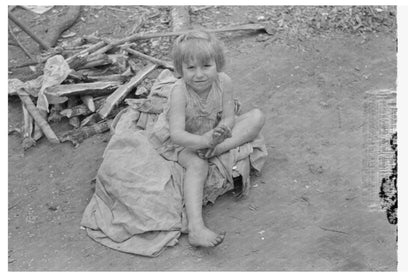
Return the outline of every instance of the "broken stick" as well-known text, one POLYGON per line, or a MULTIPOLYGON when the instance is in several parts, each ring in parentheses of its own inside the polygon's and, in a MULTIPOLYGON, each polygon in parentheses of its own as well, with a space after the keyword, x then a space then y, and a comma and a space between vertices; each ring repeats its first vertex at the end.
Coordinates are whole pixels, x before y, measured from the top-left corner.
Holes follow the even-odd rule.
POLYGON ((48 50, 50 47, 50 45, 41 39, 28 28, 18 19, 10 12, 8 12, 8 16, 11 21, 12 21, 20 28, 26 33, 42 47, 43 49, 48 50))
MULTIPOLYGON (((98 49, 94 54, 101 54, 106 52, 119 45, 130 42, 139 40, 150 39, 159 37, 163 37, 178 36, 189 32, 189 30, 184 30, 180 31, 163 33, 135 34, 122 39, 116 40, 112 42, 107 45, 103 42, 103 46, 95 48, 98 49)), ((205 29, 206 32, 211 32, 216 33, 220 32, 243 31, 263 31, 271 35, 275 33, 273 29, 267 26, 259 24, 247 24, 241 25, 228 27, 217 29, 205 29)))
POLYGON ((26 150, 37 143, 36 142, 32 137, 33 130, 33 119, 31 115, 29 113, 23 102, 22 101, 23 121, 23 143, 22 141, 23 149, 26 150))
POLYGON ((12 37, 16 42, 17 44, 26 55, 28 57, 29 57, 32 62, 36 60, 35 59, 30 53, 20 42, 17 38, 17 37, 14 33, 10 25, 8 26, 9 28, 9 32, 12 37))
POLYGON ((142 53, 138 51, 132 49, 128 47, 122 47, 120 48, 135 56, 140 57, 148 60, 155 64, 156 64, 164 68, 171 69, 169 70, 174 70, 173 63, 170 61, 164 61, 150 56, 142 53))
POLYGON ((149 74, 158 66, 155 64, 148 64, 145 68, 138 72, 136 76, 131 79, 128 83, 121 86, 108 97, 103 105, 99 110, 98 113, 102 119, 107 117, 114 107, 118 105, 127 95, 131 90, 135 87, 149 74))
POLYGON ((45 91, 45 95, 51 95, 63 97, 63 96, 86 95, 98 96, 107 95, 113 92, 121 86, 121 82, 115 81, 108 82, 104 82, 84 83, 73 84, 59 85, 47 88, 45 91))
POLYGON ((58 138, 53 131, 47 122, 42 116, 30 98, 30 96, 23 90, 25 89, 18 89, 17 92, 18 95, 21 100, 30 114, 41 129, 49 141, 53 143, 58 143, 60 142, 58 138))

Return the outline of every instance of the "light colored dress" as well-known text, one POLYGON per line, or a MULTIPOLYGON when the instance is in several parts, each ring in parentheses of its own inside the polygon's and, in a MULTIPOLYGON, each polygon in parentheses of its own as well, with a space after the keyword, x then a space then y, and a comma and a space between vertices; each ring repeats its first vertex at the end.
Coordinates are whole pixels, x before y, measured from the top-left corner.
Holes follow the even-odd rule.
MULTIPOLYGON (((81 224, 92 239, 113 249, 124 252, 153 257, 160 255, 169 246, 175 246, 182 232, 187 232, 187 220, 185 211, 183 191, 184 169, 177 161, 178 153, 184 148, 170 142, 168 116, 169 108, 169 96, 173 86, 184 86, 184 81, 175 79, 170 71, 164 71, 159 76, 148 99, 136 99, 130 101, 130 107, 115 117, 112 128, 114 133, 103 154, 103 161, 97 173, 95 191, 84 212, 81 224), (161 102, 165 104, 163 112, 159 115, 161 102)), ((208 176, 204 186, 203 204, 210 202, 214 203, 219 196, 235 188, 233 178, 240 174, 242 181, 242 194, 247 195, 250 185, 250 170, 260 171, 268 154, 263 139, 260 134, 254 141, 244 144, 221 155, 208 160, 209 164, 208 176)), ((186 90, 187 95, 186 114, 186 130, 193 133, 206 132, 218 124, 220 118, 222 103, 221 79, 225 76, 220 74, 219 80, 215 82, 206 100, 201 99, 194 92, 186 90)))
MULTIPOLYGON (((178 79, 174 85, 173 89, 180 89, 184 93, 186 98, 185 113, 185 130, 190 133, 198 135, 201 135, 211 130, 216 127, 221 119, 222 109, 222 101, 223 97, 222 85, 226 77, 225 73, 218 73, 218 80, 215 80, 206 99, 201 98, 195 91, 184 83, 183 79, 178 79)), ((173 161, 177 161, 179 152, 185 148, 173 143, 170 138, 169 125, 169 113, 170 109, 169 100, 168 100, 163 112, 159 117, 151 133, 149 138, 158 152, 160 154, 167 159, 173 161)))

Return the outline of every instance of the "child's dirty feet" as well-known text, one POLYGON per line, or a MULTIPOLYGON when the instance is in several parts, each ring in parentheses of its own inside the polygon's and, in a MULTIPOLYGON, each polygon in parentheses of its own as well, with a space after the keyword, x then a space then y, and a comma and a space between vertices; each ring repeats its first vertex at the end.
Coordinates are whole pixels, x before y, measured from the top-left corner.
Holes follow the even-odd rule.
POLYGON ((204 227, 199 230, 194 231, 190 231, 188 235, 188 239, 190 244, 195 247, 214 247, 222 243, 224 239, 225 235, 225 231, 218 234, 212 231, 205 227, 204 227))

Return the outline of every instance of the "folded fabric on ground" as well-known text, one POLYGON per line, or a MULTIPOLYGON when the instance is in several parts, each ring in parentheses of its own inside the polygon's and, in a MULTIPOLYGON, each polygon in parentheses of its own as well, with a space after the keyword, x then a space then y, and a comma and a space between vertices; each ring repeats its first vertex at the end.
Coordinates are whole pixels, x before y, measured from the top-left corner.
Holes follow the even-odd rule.
MULTIPOLYGON (((187 232, 187 223, 183 197, 183 187, 184 169, 176 162, 165 159, 157 152, 149 139, 150 130, 157 119, 157 114, 151 113, 160 111, 151 107, 152 103, 159 103, 166 95, 161 96, 156 93, 150 97, 160 97, 154 101, 134 101, 129 103, 130 107, 123 111, 115 118, 112 128, 114 133, 103 154, 103 161, 97 173, 95 191, 83 214, 81 225, 85 227, 89 236, 96 241, 111 248, 124 252, 153 257, 158 256, 166 247, 175 245, 180 235, 187 232), (139 122, 145 116, 146 122, 139 122)), ((214 203, 218 196, 234 189, 233 177, 242 176, 242 194, 247 195, 250 185, 250 171, 260 171, 264 164, 267 151, 261 134, 257 139, 209 160, 209 172, 204 188, 204 195, 203 204, 210 202, 214 203)), ((166 94, 174 78, 165 71, 160 74, 154 86, 161 92, 166 94)))

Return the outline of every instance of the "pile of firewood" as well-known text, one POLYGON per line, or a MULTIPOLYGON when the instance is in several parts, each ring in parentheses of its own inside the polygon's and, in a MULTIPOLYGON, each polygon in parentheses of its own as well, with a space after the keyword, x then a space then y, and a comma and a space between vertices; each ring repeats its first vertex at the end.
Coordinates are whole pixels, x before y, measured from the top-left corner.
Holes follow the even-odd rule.
MULTIPOLYGON (((127 95, 134 93, 136 98, 145 98, 149 92, 152 82, 146 79, 150 73, 159 68, 173 70, 173 62, 166 58, 159 59, 145 54, 140 49, 137 42, 162 37, 175 37, 185 32, 190 26, 181 22, 172 25, 172 32, 156 33, 141 33, 114 40, 92 36, 85 36, 75 39, 72 43, 53 48, 49 47, 36 64, 43 67, 43 75, 25 82, 15 79, 9 79, 9 95, 16 95, 21 99, 23 112, 23 123, 21 129, 14 129, 23 135, 23 149, 33 146, 44 134, 51 143, 59 143, 70 140, 75 146, 89 136, 109 130, 111 121, 123 106, 123 102, 127 95), (58 135, 53 131, 49 123, 59 121, 66 117, 74 129, 58 135)), ((271 30, 262 25, 256 24, 245 25, 207 31, 214 32, 247 31, 264 31, 269 34, 273 34, 271 30)), ((172 8, 172 17, 183 17, 183 10, 178 13, 178 8, 172 8)))

